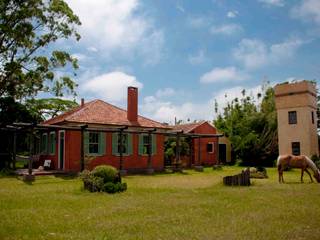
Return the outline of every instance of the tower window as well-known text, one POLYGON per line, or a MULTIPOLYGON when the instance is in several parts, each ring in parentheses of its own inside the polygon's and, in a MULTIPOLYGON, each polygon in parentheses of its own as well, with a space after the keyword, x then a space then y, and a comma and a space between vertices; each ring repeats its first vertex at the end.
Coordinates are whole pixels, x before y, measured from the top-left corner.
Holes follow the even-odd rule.
POLYGON ((292 154, 295 155, 300 155, 300 142, 292 142, 292 154))
POLYGON ((297 112, 295 111, 290 111, 289 110, 288 115, 289 124, 297 124, 297 112))

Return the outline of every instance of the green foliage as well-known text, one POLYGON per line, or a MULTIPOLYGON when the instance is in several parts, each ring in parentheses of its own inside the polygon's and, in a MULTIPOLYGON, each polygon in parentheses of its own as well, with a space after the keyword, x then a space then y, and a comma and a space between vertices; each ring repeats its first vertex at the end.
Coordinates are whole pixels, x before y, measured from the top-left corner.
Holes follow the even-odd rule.
POLYGON ((127 190, 127 184, 125 183, 121 183, 121 179, 118 174, 117 170, 114 167, 106 165, 101 165, 96 167, 93 171, 84 170, 84 171, 80 173, 79 177, 83 180, 84 186, 85 189, 90 191, 91 192, 105 192, 110 193, 123 192, 127 190))
POLYGON ((78 68, 77 59, 73 58, 70 54, 64 51, 50 49, 49 45, 60 39, 74 37, 78 40, 81 38, 74 28, 81 24, 79 19, 63 0, 30 0, 26 1, 18 0, 1 0, 0 6, 0 97, 7 96, 17 99, 21 99, 34 96, 39 92, 49 92, 53 93, 57 96, 62 96, 65 91, 74 95, 76 85, 68 75, 59 76, 55 72, 56 69, 66 67, 75 69, 78 68))
POLYGON ((117 176, 117 171, 114 167, 106 165, 100 165, 96 167, 95 167, 92 173, 93 176, 102 178, 104 182, 114 182, 117 176))
POLYGON ((214 122, 215 126, 228 137, 231 142, 235 157, 243 165, 256 165, 254 166, 266 165, 271 166, 278 153, 277 134, 277 122, 273 88, 269 87, 264 92, 261 104, 257 105, 252 97, 246 96, 244 91, 242 91, 243 98, 241 99, 236 98, 224 108, 223 114, 219 114, 217 118, 214 122))
POLYGON ((45 98, 43 99, 28 99, 26 102, 26 106, 33 115, 37 116, 43 120, 55 117, 60 114, 74 108, 78 106, 78 104, 74 101, 67 100, 58 98, 45 98))
POLYGON ((29 110, 26 106, 20 103, 15 101, 12 97, 3 97, 5 98, 0 98, 0 125, 6 126, 4 125, 10 124, 14 122, 28 122, 35 123, 40 121, 41 119, 38 115, 31 112, 29 110))
MULTIPOLYGON (((176 138, 174 137, 169 137, 165 142, 165 157, 166 159, 170 159, 175 158, 176 154, 176 138)), ((180 154, 181 156, 185 156, 190 154, 190 139, 184 138, 180 138, 180 154)))
POLYGON ((104 184, 104 192, 111 193, 123 192, 127 190, 127 184, 125 183, 121 183, 119 182, 117 183, 108 182, 104 184))

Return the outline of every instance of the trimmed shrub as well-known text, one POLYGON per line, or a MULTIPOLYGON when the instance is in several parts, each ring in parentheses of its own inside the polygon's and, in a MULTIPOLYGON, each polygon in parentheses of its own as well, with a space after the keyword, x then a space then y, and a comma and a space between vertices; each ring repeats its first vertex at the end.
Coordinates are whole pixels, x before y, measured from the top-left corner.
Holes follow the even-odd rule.
POLYGON ((122 183, 118 182, 116 183, 108 182, 104 184, 104 191, 110 193, 112 193, 123 192, 127 190, 127 185, 126 183, 122 183))
POLYGON ((126 191, 127 187, 127 183, 121 183, 121 178, 117 171, 114 167, 106 165, 100 165, 102 166, 98 166, 92 171, 85 170, 79 174, 79 177, 83 180, 84 186, 85 189, 90 191, 91 192, 102 192, 113 193, 126 191))
POLYGON ((100 165, 96 167, 95 167, 93 171, 91 172, 95 177, 99 177, 102 178, 105 183, 110 182, 115 182, 115 181, 117 177, 117 169, 111 166, 105 165, 100 165))

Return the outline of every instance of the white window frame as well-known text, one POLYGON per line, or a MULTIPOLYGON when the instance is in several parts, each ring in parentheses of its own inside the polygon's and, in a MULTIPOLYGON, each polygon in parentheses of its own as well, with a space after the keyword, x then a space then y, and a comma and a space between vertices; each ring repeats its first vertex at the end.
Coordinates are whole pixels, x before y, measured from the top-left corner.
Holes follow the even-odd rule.
POLYGON ((48 147, 49 144, 48 133, 42 133, 41 138, 41 150, 40 150, 42 154, 47 154, 49 153, 48 149, 49 145, 48 147), (44 136, 46 136, 46 144, 45 142, 46 149, 43 149, 43 143, 44 145, 43 140, 44 136))
MULTIPOLYGON (((56 134, 56 132, 55 131, 51 131, 49 134, 48 143, 48 154, 51 155, 55 155, 57 151, 56 152, 56 148, 55 146, 55 151, 53 154, 51 151, 52 144, 51 139, 51 135, 57 135, 56 134)), ((57 140, 56 136, 55 137, 55 141, 56 139, 57 140)), ((54 144, 56 145, 56 141, 55 142, 54 144)))
POLYGON ((63 145, 64 149, 63 147, 64 151, 64 155, 63 168, 62 167, 63 171, 65 168, 65 164, 66 160, 65 156, 66 156, 65 148, 66 142, 66 135, 65 130, 59 130, 58 133, 58 142, 59 140, 58 145, 58 169, 60 169, 60 146, 61 148, 60 141, 60 133, 63 132, 64 134, 64 147, 63 145))
POLYGON ((212 154, 215 152, 215 143, 213 142, 208 142, 207 145, 210 144, 212 145, 212 151, 207 153, 212 154))

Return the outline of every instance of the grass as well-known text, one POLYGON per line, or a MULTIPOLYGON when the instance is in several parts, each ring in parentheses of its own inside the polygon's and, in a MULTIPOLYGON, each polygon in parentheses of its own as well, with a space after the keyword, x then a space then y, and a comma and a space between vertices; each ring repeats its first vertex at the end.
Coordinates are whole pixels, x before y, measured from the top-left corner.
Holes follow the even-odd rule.
POLYGON ((81 181, 76 178, 38 177, 35 183, 29 185, 13 177, 0 177, 0 239, 317 239, 320 234, 320 185, 315 183, 311 184, 306 174, 304 184, 300 184, 300 171, 284 172, 285 184, 278 184, 276 169, 268 169, 269 179, 254 179, 252 187, 226 187, 222 185, 222 176, 238 173, 241 169, 236 167, 226 167, 221 171, 214 171, 208 168, 202 173, 187 170, 185 174, 161 174, 153 176, 130 176, 123 179, 129 185, 126 193, 110 195, 102 193, 90 193, 83 190, 81 181))

